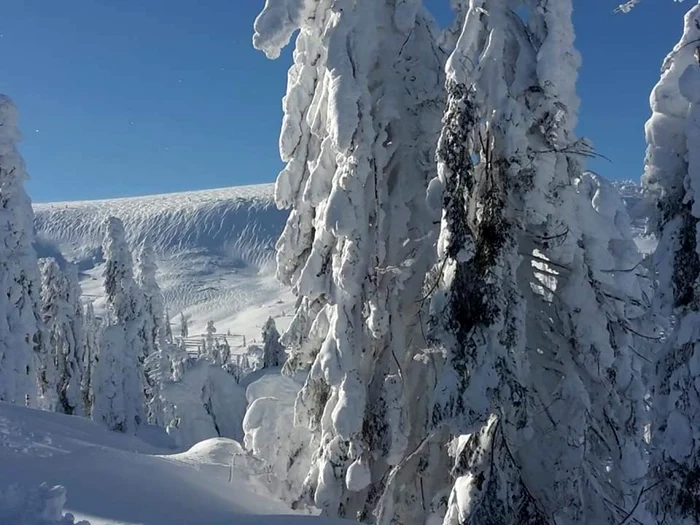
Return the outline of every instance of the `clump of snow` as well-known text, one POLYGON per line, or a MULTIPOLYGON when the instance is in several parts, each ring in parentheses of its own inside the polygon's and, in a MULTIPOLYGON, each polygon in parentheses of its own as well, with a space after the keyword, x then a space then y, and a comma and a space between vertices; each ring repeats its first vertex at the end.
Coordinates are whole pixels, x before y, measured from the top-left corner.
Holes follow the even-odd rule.
POLYGON ((34 489, 23 488, 16 484, 0 491, 0 523, 18 525, 91 525, 86 521, 80 521, 76 523, 73 515, 69 513, 65 514, 63 510, 66 502, 66 489, 62 486, 49 487, 46 483, 42 483, 38 488, 34 489))
POLYGON ((346 475, 346 480, 345 480, 348 490, 358 492, 368 487, 371 483, 371 473, 367 461, 362 458, 357 458, 348 468, 346 475))

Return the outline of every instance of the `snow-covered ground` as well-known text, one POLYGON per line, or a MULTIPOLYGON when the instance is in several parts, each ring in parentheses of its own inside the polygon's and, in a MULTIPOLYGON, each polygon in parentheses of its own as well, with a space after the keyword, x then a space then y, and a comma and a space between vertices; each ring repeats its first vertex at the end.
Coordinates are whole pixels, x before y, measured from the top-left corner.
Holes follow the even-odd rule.
POLYGON ((291 295, 274 280, 274 245, 283 227, 288 212, 277 209, 273 201, 273 184, 109 200, 34 204, 39 255, 53 255, 58 248, 64 257, 79 264, 83 293, 96 299, 96 309, 100 310, 102 291, 102 255, 103 225, 106 218, 113 215, 123 220, 129 241, 133 247, 146 240, 153 244, 159 268, 158 278, 172 319, 174 333, 178 334, 179 316, 181 312, 190 317, 190 334, 202 334, 208 320, 213 320, 219 333, 245 335, 248 342, 259 338, 262 325, 270 316, 275 317, 279 327, 284 327, 293 309, 291 295))
POLYGON ((245 454, 238 443, 229 439, 216 438, 199 443, 184 453, 167 455, 167 451, 146 443, 137 437, 111 432, 96 424, 81 418, 34 410, 0 403, 0 523, 7 525, 14 523, 1 503, 9 485, 19 484, 22 489, 33 490, 45 481, 50 485, 64 485, 67 490, 67 510, 80 519, 89 519, 92 525, 278 525, 289 524, 328 525, 342 522, 292 514, 286 505, 266 494, 262 485, 246 466, 245 454))

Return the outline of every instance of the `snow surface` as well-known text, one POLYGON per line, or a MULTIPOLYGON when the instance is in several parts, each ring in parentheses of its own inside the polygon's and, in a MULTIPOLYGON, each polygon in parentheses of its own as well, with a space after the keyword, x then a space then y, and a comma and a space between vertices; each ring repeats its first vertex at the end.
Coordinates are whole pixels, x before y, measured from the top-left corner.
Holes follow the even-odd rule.
POLYGON ((344 522, 307 516, 293 515, 287 506, 265 494, 261 483, 256 483, 246 465, 245 454, 237 442, 221 438, 207 440, 180 454, 163 455, 164 451, 133 436, 110 432, 100 426, 82 418, 34 410, 0 403, 0 493, 6 493, 9 486, 16 484, 34 490, 45 481, 49 486, 62 485, 67 489, 66 510, 74 514, 77 519, 88 519, 92 525, 225 525, 340 524, 344 522))
POLYGON ((106 218, 111 215, 121 218, 126 230, 127 240, 134 252, 145 238, 153 244, 158 268, 158 283, 162 288, 173 325, 173 332, 179 335, 179 313, 190 316, 189 335, 204 334, 207 320, 214 320, 218 334, 234 333, 246 337, 247 341, 260 340, 260 330, 269 316, 275 317, 279 330, 285 329, 293 310, 292 295, 274 280, 274 246, 286 222, 287 212, 276 209, 273 199, 274 185, 256 185, 202 191, 107 200, 34 204, 39 256, 54 256, 58 248, 67 260, 78 263, 81 273, 81 283, 84 294, 95 297, 98 316, 102 308, 103 225, 106 218))

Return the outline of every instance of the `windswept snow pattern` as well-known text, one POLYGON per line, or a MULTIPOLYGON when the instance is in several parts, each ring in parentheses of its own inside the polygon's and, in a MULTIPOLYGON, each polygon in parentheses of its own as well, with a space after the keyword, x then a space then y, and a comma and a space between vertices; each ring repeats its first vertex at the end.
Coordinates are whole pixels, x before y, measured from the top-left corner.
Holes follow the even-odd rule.
MULTIPOLYGON (((191 192, 107 200, 35 204, 35 225, 39 242, 38 249, 57 247, 69 261, 77 262, 81 271, 83 293, 102 297, 102 248, 104 220, 111 215, 120 218, 124 224, 128 243, 134 251, 146 240, 153 246, 159 271, 158 280, 173 322, 177 324, 180 311, 191 317, 191 333, 203 333, 207 320, 214 319, 219 333, 228 329, 238 332, 244 322, 235 320, 236 314, 252 306, 259 307, 277 303, 284 291, 274 280, 274 263, 275 245, 289 213, 276 209, 273 198, 274 185, 257 185, 191 192)), ((250 326, 251 333, 246 335, 259 337, 261 326, 250 326)), ((269 313, 278 317, 283 312, 269 313)))

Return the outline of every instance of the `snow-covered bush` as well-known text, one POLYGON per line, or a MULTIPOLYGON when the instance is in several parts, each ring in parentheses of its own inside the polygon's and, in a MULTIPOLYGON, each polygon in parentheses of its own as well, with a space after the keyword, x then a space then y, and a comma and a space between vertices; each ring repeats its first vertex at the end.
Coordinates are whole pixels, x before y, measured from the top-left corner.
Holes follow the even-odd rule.
POLYGON ((67 499, 66 490, 63 486, 57 486, 51 487, 44 483, 35 489, 27 489, 18 485, 13 485, 4 489, 0 489, 0 523, 7 525, 90 525, 88 521, 75 522, 74 517, 70 513, 64 514, 63 510, 67 499))

